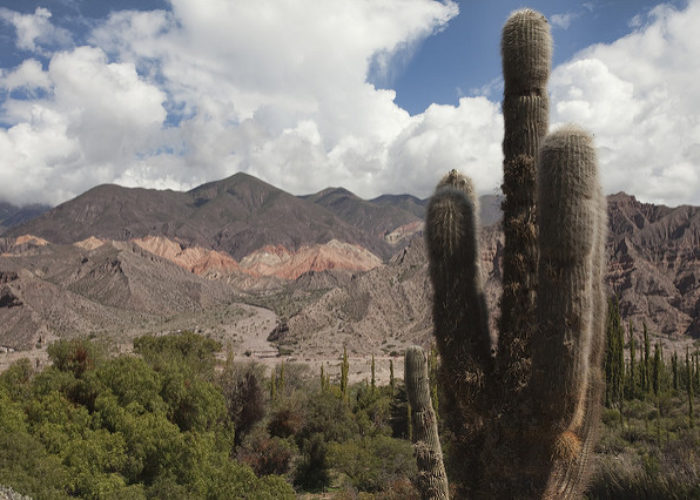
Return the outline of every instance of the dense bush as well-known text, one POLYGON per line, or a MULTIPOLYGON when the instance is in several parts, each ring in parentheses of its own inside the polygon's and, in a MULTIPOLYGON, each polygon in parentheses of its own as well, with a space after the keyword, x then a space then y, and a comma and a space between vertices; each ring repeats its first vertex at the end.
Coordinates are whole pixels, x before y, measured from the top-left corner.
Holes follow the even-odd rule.
POLYGON ((335 489, 340 496, 361 494, 368 498, 417 498, 410 479, 416 472, 409 442, 391 437, 395 417, 391 408, 402 408, 397 418, 406 420, 405 399, 390 387, 373 387, 366 383, 347 386, 345 394, 327 379, 321 387, 304 365, 280 364, 269 377, 263 366, 249 361, 234 363, 231 356, 218 372, 215 357, 222 345, 198 335, 185 333, 171 336, 142 337, 134 341, 135 354, 108 358, 106 348, 87 339, 62 340, 48 347, 52 365, 36 374, 28 360, 20 360, 0 375, 0 483, 39 500, 75 497, 128 499, 155 498, 185 499, 208 498, 294 498, 292 483, 301 492, 335 489))
POLYGON ((135 344, 143 358, 122 356, 107 360, 102 356, 99 347, 84 339, 57 342, 48 349, 54 365, 35 375, 27 361, 16 363, 0 376, 0 482, 37 499, 74 497, 97 498, 294 498, 293 491, 284 479, 273 476, 260 480, 249 467, 230 458, 234 434, 222 392, 212 383, 214 372, 214 352, 220 347, 207 339, 190 334, 136 340, 135 344))

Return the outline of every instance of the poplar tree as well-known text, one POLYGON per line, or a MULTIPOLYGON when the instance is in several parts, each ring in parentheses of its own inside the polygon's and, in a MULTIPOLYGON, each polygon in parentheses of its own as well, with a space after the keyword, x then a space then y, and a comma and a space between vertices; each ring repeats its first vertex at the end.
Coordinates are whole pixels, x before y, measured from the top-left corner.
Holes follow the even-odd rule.
POLYGON ((643 322, 644 346, 644 354, 643 363, 644 377, 645 383, 643 388, 646 395, 651 391, 650 369, 650 343, 649 339, 647 326, 645 322, 643 322))
POLYGON ((661 356, 660 346, 658 342, 655 345, 653 361, 652 366, 652 385, 653 391, 655 396, 658 396, 660 387, 661 371, 662 371, 661 356))
POLYGON ((605 372, 606 380, 605 403, 606 407, 611 407, 616 403, 620 406, 622 402, 624 382, 624 342, 617 300, 610 300, 609 305, 606 330, 607 330, 607 346, 605 360, 605 372))
POLYGON ((341 392, 343 399, 347 399, 348 381, 349 368, 349 364, 346 345, 344 346, 342 362, 341 367, 341 377, 340 386, 341 392))
POLYGON ((693 384, 692 369, 689 351, 689 347, 686 347, 686 370, 688 375, 686 387, 688 400, 689 425, 692 429, 694 426, 694 416, 693 401, 694 397, 693 390, 693 384))
POLYGON ((276 398, 277 386, 277 377, 276 368, 273 367, 270 377, 270 398, 273 402, 276 398))
POLYGON ((672 379, 673 388, 676 392, 679 388, 678 371, 678 357, 676 352, 674 352, 671 358, 672 368, 672 379))
POLYGON ((393 363, 393 359, 390 359, 390 367, 389 365, 390 373, 390 378, 389 383, 391 390, 392 396, 395 388, 395 386, 394 367, 393 363))
POLYGON ((631 321, 628 324, 629 335, 630 337, 629 343, 630 361, 630 366, 628 378, 628 397, 631 399, 635 397, 637 391, 636 390, 636 348, 634 336, 634 330, 631 321))

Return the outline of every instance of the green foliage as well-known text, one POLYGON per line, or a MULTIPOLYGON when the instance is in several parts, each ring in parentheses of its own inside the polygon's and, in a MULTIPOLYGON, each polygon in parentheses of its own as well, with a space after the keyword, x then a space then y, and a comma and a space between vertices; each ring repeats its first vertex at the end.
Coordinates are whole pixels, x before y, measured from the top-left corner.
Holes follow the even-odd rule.
POLYGON ((693 405, 694 399, 694 394, 693 373, 691 369, 691 365, 690 360, 689 351, 687 348, 686 353, 686 386, 688 406, 688 415, 689 425, 692 429, 694 426, 694 409, 693 405))
POLYGON ((391 438, 393 419, 391 408, 397 393, 389 386, 372 386, 367 382, 345 387, 346 398, 324 373, 325 389, 320 391, 303 366, 289 363, 278 366, 276 400, 269 400, 263 387, 264 373, 262 364, 226 362, 219 376, 214 370, 214 344, 198 336, 187 334, 170 337, 143 337, 137 340, 137 356, 92 357, 90 350, 78 341, 63 343, 51 350, 59 364, 34 374, 30 362, 20 361, 0 375, 0 482, 36 499, 89 498, 137 499, 150 498, 191 499, 259 498, 264 499, 295 498, 290 483, 305 492, 346 486, 365 498, 415 498, 416 492, 410 481, 415 469, 409 442, 391 438), (88 352, 87 357, 73 355, 81 348, 88 352))
POLYGON ((379 492, 388 484, 402 477, 414 477, 416 473, 416 464, 410 442, 395 439, 381 435, 375 437, 358 440, 350 440, 343 443, 333 443, 329 445, 328 456, 330 464, 336 469, 347 476, 352 486, 362 491, 379 492))
POLYGON ((345 345, 343 348, 343 355, 341 365, 341 375, 340 388, 343 398, 343 399, 347 399, 348 380, 349 370, 349 364, 347 352, 347 348, 345 345))
POLYGON ((31 383, 33 372, 30 361, 26 358, 22 358, 11 365, 4 373, 0 374, 0 386, 6 390, 9 397, 15 401, 22 401, 29 397, 31 393, 31 383))
POLYGON ((175 335, 159 336, 143 336, 134 340, 134 351, 139 354, 152 366, 157 370, 175 364, 185 369, 190 369, 195 372, 210 380, 213 378, 215 361, 214 354, 222 349, 221 344, 217 341, 186 331, 175 335))
POLYGON ((72 372, 77 379, 86 371, 95 368, 96 365, 105 358, 106 350, 103 346, 92 341, 86 338, 77 338, 69 340, 60 340, 49 345, 47 351, 51 362, 58 370, 72 372))
POLYGON ((238 459, 250 466, 257 475, 262 476, 274 474, 279 475, 283 475, 289 472, 292 459, 295 455, 297 451, 296 447, 292 440, 288 440, 277 437, 269 437, 263 432, 256 432, 246 437, 237 454, 238 459))
POLYGON ((264 373, 263 367, 254 363, 227 366, 219 378, 219 383, 224 399, 229 418, 234 424, 236 431, 235 442, 237 446, 242 442, 244 437, 265 414, 263 387, 264 373))
POLYGON ((623 390, 625 385, 624 344, 624 332, 622 328, 618 301, 615 299, 609 301, 606 327, 605 381, 606 383, 605 398, 605 406, 610 408, 614 405, 621 406, 624 395, 623 390))
POLYGON ((16 364, 0 376, 0 482, 37 499, 75 496, 85 498, 293 498, 293 489, 279 477, 259 479, 250 468, 229 458, 233 443, 233 432, 222 391, 208 379, 213 376, 213 354, 216 344, 188 333, 174 339, 162 338, 141 340, 139 349, 145 359, 126 356, 106 360, 85 340, 63 341, 48 348, 55 365, 34 376, 26 362, 16 364))
POLYGON ((316 394, 305 403, 305 424, 296 436, 298 446, 303 449, 303 442, 317 434, 321 436, 325 442, 336 441, 341 442, 349 439, 358 432, 358 427, 351 410, 347 404, 330 392, 322 392, 316 394))
POLYGON ((330 480, 327 445, 322 434, 316 433, 303 441, 303 452, 302 459, 297 468, 294 480, 295 485, 307 491, 318 491, 323 489, 330 484, 330 480))
POLYGON ((624 410, 624 426, 620 424, 620 416, 608 415, 609 410, 603 416, 604 426, 597 459, 598 466, 586 494, 588 499, 627 499, 654 498, 675 499, 700 498, 700 431, 690 428, 683 416, 684 399, 680 396, 662 396, 662 408, 660 412, 652 401, 637 399, 628 400, 624 410))
POLYGON ((391 418, 390 423, 393 437, 411 441, 411 426, 410 411, 405 384, 402 382, 397 384, 396 388, 392 397, 390 404, 390 412, 391 418))

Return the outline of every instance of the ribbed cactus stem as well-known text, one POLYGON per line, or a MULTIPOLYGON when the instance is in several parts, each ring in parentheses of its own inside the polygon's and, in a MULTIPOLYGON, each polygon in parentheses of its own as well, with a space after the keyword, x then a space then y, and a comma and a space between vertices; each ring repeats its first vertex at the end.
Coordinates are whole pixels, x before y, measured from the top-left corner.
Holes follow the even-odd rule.
POLYGON ((557 498, 573 498, 581 494, 580 488, 594 437, 602 380, 599 367, 603 349, 605 306, 602 285, 606 220, 604 199, 598 177, 596 154, 591 137, 585 131, 573 126, 566 126, 546 138, 540 152, 538 209, 540 258, 537 314, 539 331, 532 341, 532 357, 533 373, 530 392, 536 408, 543 454, 554 462, 548 466, 545 459, 540 463, 549 476, 547 490, 557 498))
POLYGON ((433 291, 434 334, 440 354, 441 416, 451 432, 448 471, 459 498, 576 498, 582 494, 599 423, 606 300, 604 286, 607 213, 597 171, 595 150, 591 138, 579 128, 568 126, 547 137, 548 111, 546 85, 550 70, 551 42, 548 23, 542 15, 527 8, 512 14, 503 29, 502 48, 504 81, 504 215, 503 288, 497 352, 493 366, 477 244, 477 208, 471 181, 452 170, 439 184, 428 206, 425 229, 433 291))
MULTIPOLYGON (((443 355, 448 346, 466 356, 453 361, 462 363, 465 369, 479 370, 479 379, 490 370, 491 358, 490 354, 491 344, 488 326, 488 316, 478 255, 478 227, 477 223, 478 203, 471 179, 452 169, 438 184, 428 206, 426 218, 426 238, 430 263, 429 270, 435 293, 434 309, 436 324, 436 335, 438 348, 443 355), (451 315, 456 312, 454 305, 462 310, 459 318, 447 318, 444 314, 451 315)), ((457 358, 457 354, 451 354, 448 358, 457 358)))
POLYGON ((483 388, 492 371, 491 344, 488 328, 488 316, 478 256, 476 215, 478 211, 476 196, 470 179, 453 170, 440 181, 428 206, 426 218, 426 239, 429 257, 429 268, 434 294, 433 306, 434 334, 441 361, 438 373, 438 379, 443 388, 441 400, 441 415, 445 414, 445 425, 463 439, 452 445, 450 461, 457 466, 452 469, 462 471, 464 475, 457 483, 469 483, 478 475, 480 464, 472 449, 484 440, 483 409, 483 388))
MULTIPOLYGON (((529 377, 530 363, 529 340, 533 333, 535 322, 535 292, 537 284, 537 227, 535 219, 536 163, 540 143, 546 134, 548 126, 548 99, 546 86, 550 71, 552 47, 549 26, 545 17, 529 8, 512 13, 503 28, 501 47, 504 81, 503 113, 505 126, 503 144, 504 159, 503 204, 503 222, 505 241, 503 260, 503 289, 498 343, 499 361, 503 391, 517 395, 529 377)), ((515 400, 510 399, 510 404, 519 407, 515 400)))
POLYGON ((411 417, 413 428, 413 439, 419 474, 417 485, 423 500, 448 500, 448 485, 438 433, 436 417, 432 406, 429 383, 427 360, 422 348, 414 346, 408 348, 405 355, 405 381, 408 398, 412 411, 411 417))

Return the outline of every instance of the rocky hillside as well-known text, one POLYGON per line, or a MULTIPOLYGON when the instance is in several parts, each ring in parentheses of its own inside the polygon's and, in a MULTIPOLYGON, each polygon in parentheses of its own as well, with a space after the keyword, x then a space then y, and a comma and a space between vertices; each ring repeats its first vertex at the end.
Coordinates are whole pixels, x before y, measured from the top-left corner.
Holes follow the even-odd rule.
POLYGON ((196 246, 225 252, 237 260, 267 245, 281 245, 292 252, 304 245, 326 243, 333 239, 361 246, 383 259, 390 257, 394 252, 390 244, 359 227, 347 222, 319 204, 292 195, 248 175, 240 173, 221 181, 206 184, 187 192, 165 191, 107 185, 99 186, 18 227, 11 228, 6 235, 15 237, 26 234, 38 236, 54 243, 69 244, 91 237, 121 241, 150 236, 163 236, 181 243, 187 247, 196 246))
POLYGON ((0 235, 11 228, 19 225, 34 218, 48 211, 51 207, 46 205, 34 204, 19 207, 6 202, 0 202, 0 235))
MULTIPOLYGON (((396 351, 410 343, 428 343, 430 327, 430 288, 421 231, 426 202, 408 195, 387 195, 366 201, 339 187, 302 197, 294 196, 241 173, 185 193, 100 186, 10 231, 0 244, 0 345, 30 348, 39 338, 97 331, 158 331, 201 324, 213 335, 228 324, 221 311, 243 301, 271 308, 286 325, 279 339, 288 350, 330 356, 345 344, 359 354, 396 351)), ((696 207, 667 207, 641 203, 623 193, 609 196, 609 269, 606 277, 610 293, 618 296, 624 320, 631 320, 639 334, 644 321, 652 333, 668 343, 700 338, 700 210, 696 207)), ((491 310, 495 312, 500 293, 502 238, 498 196, 481 198, 482 227, 481 256, 491 310)))

